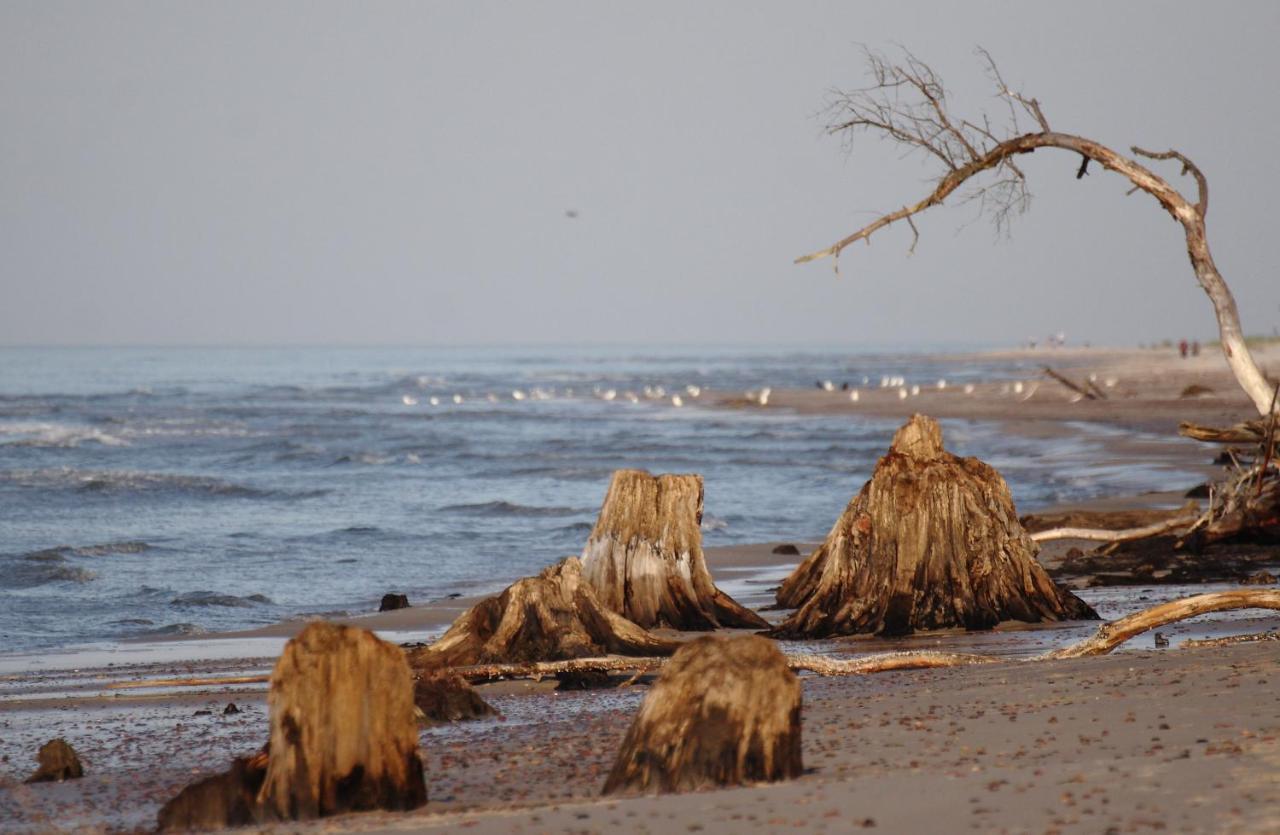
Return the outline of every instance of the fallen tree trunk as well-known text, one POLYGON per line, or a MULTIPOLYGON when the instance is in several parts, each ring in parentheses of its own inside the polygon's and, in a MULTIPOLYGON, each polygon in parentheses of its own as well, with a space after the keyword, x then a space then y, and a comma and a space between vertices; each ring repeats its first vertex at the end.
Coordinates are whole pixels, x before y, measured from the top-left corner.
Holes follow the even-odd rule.
POLYGON ((1038 547, 1020 526, 1007 485, 997 471, 975 458, 962 459, 944 450, 939 424, 924 415, 913 415, 895 436, 889 452, 879 461, 871 479, 850 503, 822 545, 783 582, 777 594, 778 605, 798 610, 768 634, 780 638, 814 638, 862 633, 901 635, 915 631, 956 627, 984 629, 1008 619, 1032 622, 1098 617, 1086 603, 1052 581, 1035 559, 1038 547))
POLYGON ((671 654, 679 646, 678 642, 658 637, 605 607, 589 584, 583 580, 581 563, 572 556, 534 576, 517 581, 499 595, 485 599, 460 616, 439 640, 430 646, 410 652, 411 663, 417 668, 444 667, 464 667, 469 665, 551 661, 613 654, 643 656, 671 654))
POLYGON ((684 631, 702 631, 720 628, 768 628, 768 623, 755 613, 743 607, 714 585, 703 555, 700 529, 703 511, 703 481, 698 475, 662 475, 655 477, 642 470, 618 470, 614 474, 595 525, 582 552, 582 574, 607 608, 644 628, 667 627, 684 631))
POLYGON ((622 792, 673 792, 748 783, 769 782, 798 777, 803 771, 801 741, 801 685, 775 644, 757 635, 720 639, 708 636, 689 642, 671 657, 658 681, 646 696, 624 740, 603 791, 604 795, 622 792))

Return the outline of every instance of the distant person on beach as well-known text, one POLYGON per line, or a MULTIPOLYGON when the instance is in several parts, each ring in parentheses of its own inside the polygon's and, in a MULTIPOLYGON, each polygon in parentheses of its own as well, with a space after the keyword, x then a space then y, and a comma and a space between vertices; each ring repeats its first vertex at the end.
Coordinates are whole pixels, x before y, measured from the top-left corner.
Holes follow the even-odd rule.
POLYGON ((1191 343, 1191 353, 1193 357, 1198 357, 1200 354, 1200 350, 1201 346, 1197 339, 1191 343))
POLYGON ((1188 355, 1189 348, 1187 340, 1183 339, 1179 342, 1178 348, 1179 347, 1180 356, 1185 359, 1188 355))

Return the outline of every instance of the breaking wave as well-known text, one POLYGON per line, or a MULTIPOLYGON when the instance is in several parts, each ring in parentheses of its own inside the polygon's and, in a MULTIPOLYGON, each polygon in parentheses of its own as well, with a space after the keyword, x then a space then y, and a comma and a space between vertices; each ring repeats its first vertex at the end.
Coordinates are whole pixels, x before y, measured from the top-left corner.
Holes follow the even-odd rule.
POLYGON ((235 608, 250 608, 260 605, 269 605, 274 602, 263 594, 254 594, 243 597, 209 591, 195 591, 182 594, 170 601, 170 605, 179 607, 192 606, 196 607, 211 606, 235 608))
POLYGON ((448 505, 438 508, 442 512, 479 516, 553 517, 578 515, 591 512, 588 510, 565 507, 528 506, 501 500, 490 501, 490 502, 448 505))

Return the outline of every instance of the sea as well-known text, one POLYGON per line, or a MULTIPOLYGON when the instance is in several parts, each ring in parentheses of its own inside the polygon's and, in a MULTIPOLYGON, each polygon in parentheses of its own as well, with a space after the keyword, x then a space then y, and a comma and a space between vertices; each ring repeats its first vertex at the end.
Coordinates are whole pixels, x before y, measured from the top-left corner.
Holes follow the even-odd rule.
MULTIPOLYGON (((884 376, 901 376, 909 386, 1033 378, 1039 366, 1013 359, 949 359, 942 355, 829 347, 541 347, 191 348, 0 348, 0 649, 13 652, 248 628, 306 615, 373 612, 384 592, 405 593, 414 604, 498 589, 582 548, 614 469, 701 473, 705 480, 704 545, 820 539, 868 476, 898 423, 849 415, 797 415, 780 408, 717 408, 717 396, 817 385, 877 385, 884 376)), ((1168 471, 1108 464, 1102 451, 1108 429, 1093 426, 1059 439, 1020 437, 990 423, 944 421, 945 440, 954 452, 981 457, 1003 472, 1021 512, 1055 503, 1167 486, 1168 471)))

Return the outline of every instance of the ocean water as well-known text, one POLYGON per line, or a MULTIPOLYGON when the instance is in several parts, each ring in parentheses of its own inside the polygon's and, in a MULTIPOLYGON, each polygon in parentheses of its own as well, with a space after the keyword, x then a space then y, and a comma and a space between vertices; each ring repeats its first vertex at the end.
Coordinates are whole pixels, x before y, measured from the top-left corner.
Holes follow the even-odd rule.
MULTIPOLYGON (((846 416, 799 416, 779 410, 714 409, 703 405, 712 393, 899 375, 919 383, 1030 377, 1035 369, 1012 362, 960 363, 907 354, 617 347, 503 349, 0 348, 0 646, 8 652, 157 635, 243 628, 313 613, 372 611, 385 591, 405 592, 415 602, 499 588, 581 548, 615 468, 701 473, 706 479, 705 545, 820 538, 868 476, 897 423, 846 416)), ((949 447, 987 460, 1002 470, 1021 509, 1109 493, 1156 488, 1168 474, 1108 465, 1099 451, 1105 429, 1058 441, 1011 436, 992 424, 947 422, 949 447)))

